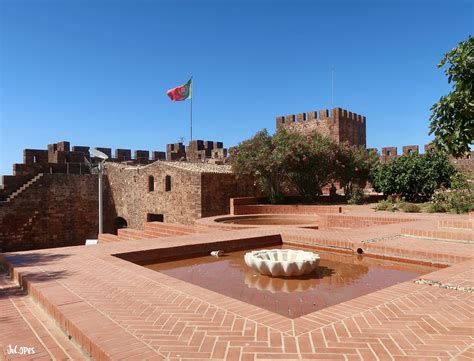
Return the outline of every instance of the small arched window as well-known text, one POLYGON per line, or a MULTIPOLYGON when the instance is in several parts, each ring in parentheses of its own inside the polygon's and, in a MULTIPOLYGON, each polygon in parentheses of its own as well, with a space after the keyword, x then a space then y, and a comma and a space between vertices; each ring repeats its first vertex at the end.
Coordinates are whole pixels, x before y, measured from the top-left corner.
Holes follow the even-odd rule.
POLYGON ((154 176, 149 176, 148 179, 148 190, 149 192, 153 192, 154 190, 154 176))
POLYGON ((171 177, 170 175, 166 175, 165 178, 165 190, 166 192, 171 191, 171 177))

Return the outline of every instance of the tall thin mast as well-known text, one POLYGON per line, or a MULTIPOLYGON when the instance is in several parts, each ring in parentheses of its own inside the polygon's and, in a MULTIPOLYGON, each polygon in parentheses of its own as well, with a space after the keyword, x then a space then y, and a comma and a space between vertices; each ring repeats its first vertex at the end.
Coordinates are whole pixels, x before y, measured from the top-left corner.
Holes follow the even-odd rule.
POLYGON ((331 88, 331 104, 333 109, 334 107, 334 66, 332 66, 332 70, 331 73, 332 77, 331 82, 332 83, 331 88))
POLYGON ((190 141, 194 140, 193 139, 193 134, 192 117, 192 106, 194 94, 193 87, 194 89, 193 81, 193 77, 191 74, 190 90, 191 94, 190 103, 190 141))

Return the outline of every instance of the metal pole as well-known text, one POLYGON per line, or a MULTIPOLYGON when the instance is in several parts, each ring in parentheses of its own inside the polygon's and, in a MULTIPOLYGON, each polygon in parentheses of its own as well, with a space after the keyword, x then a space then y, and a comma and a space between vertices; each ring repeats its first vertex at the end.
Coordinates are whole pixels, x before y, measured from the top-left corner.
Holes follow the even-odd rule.
POLYGON ((193 94, 191 94, 190 105, 190 138, 191 142, 193 140, 192 129, 192 108, 193 94))
POLYGON ((332 89, 331 96, 332 108, 334 108, 334 65, 332 68, 332 89))
POLYGON ((100 162, 98 166, 98 183, 99 203, 99 234, 103 234, 103 207, 102 180, 103 166, 103 162, 100 162))

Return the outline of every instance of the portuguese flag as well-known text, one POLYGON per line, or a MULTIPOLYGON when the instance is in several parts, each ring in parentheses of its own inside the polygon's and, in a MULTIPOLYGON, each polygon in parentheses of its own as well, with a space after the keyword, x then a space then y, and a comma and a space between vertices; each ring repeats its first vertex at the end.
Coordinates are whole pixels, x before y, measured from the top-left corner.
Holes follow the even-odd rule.
POLYGON ((186 84, 176 87, 167 91, 167 94, 172 101, 181 101, 189 99, 193 98, 192 97, 192 77, 186 84))

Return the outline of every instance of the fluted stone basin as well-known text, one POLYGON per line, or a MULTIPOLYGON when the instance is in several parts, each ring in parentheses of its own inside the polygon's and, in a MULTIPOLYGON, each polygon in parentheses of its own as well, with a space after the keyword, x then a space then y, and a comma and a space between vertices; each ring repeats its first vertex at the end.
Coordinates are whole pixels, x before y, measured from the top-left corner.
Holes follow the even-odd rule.
POLYGON ((319 263, 320 259, 319 255, 312 252, 288 249, 273 249, 269 250, 261 250, 248 252, 244 256, 245 264, 261 274, 276 277, 286 277, 299 276, 310 273, 315 270, 319 263))

